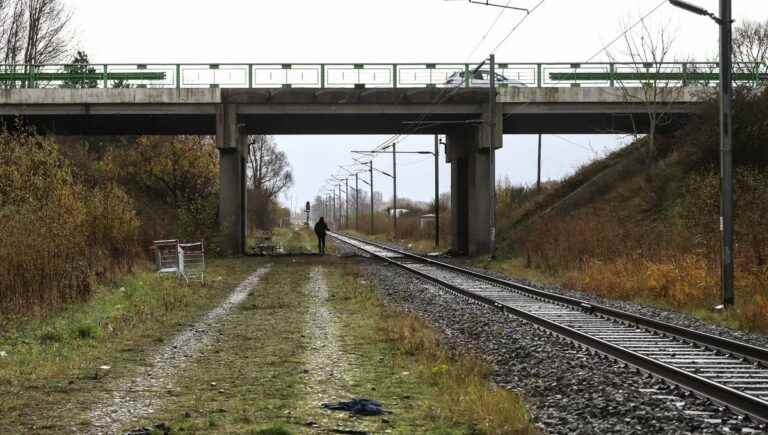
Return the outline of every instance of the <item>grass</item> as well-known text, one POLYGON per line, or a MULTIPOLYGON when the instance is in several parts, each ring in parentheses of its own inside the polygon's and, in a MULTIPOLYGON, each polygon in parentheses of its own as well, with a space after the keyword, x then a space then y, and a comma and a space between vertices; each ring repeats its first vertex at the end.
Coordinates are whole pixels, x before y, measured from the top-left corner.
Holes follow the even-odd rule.
POLYGON ((302 227, 297 230, 292 228, 276 228, 273 232, 273 241, 276 246, 282 247, 284 252, 293 253, 309 253, 316 252, 317 248, 316 239, 314 234, 310 228, 302 227))
POLYGON ((219 303, 258 263, 252 260, 212 260, 208 266, 209 283, 205 286, 192 284, 188 286, 172 278, 160 277, 152 271, 146 270, 125 276, 112 284, 99 287, 89 301, 71 305, 57 312, 34 318, 4 318, 0 338, 0 350, 5 356, 0 358, 0 426, 2 433, 56 433, 67 432, 80 423, 78 415, 88 409, 103 386, 98 380, 104 376, 123 376, 148 357, 146 352, 207 310, 219 303), (103 374, 99 366, 110 366, 110 370, 103 374))
POLYGON ((516 393, 493 387, 490 382, 491 368, 474 356, 453 353, 442 345, 439 334, 416 316, 399 311, 382 303, 375 294, 374 284, 363 277, 356 268, 350 266, 330 272, 331 304, 337 312, 343 313, 340 319, 349 334, 345 336, 346 346, 358 354, 366 367, 365 373, 378 373, 375 393, 378 397, 397 396, 398 384, 404 382, 412 388, 408 400, 409 409, 413 406, 417 412, 409 411, 416 422, 430 422, 418 433, 482 433, 491 434, 534 433, 525 405, 516 393), (388 367, 381 364, 382 355, 388 362, 388 367))
POLYGON ((503 274, 510 277, 523 278, 535 283, 544 284, 557 284, 560 282, 557 277, 551 274, 535 269, 526 266, 524 259, 516 257, 507 258, 502 256, 492 259, 486 256, 474 258, 468 261, 471 266, 503 274))
POLYGON ((755 295, 746 284, 736 288, 736 307, 725 311, 716 311, 711 308, 718 303, 717 269, 702 261, 670 261, 658 263, 619 258, 611 262, 587 262, 581 269, 562 272, 547 272, 534 268, 526 267, 524 259, 516 257, 492 259, 481 257, 469 260, 472 266, 500 273, 513 279, 523 279, 542 285, 556 285, 596 295, 604 298, 623 300, 654 307, 688 314, 700 320, 732 329, 765 333, 768 329, 768 320, 761 314, 768 310, 768 296, 755 295))
POLYGON ((354 230, 345 230, 343 232, 350 235, 378 242, 389 243, 395 242, 400 244, 405 249, 418 253, 426 254, 438 251, 444 251, 448 249, 450 243, 446 240, 441 240, 441 246, 437 249, 434 244, 434 238, 420 239, 407 239, 394 240, 391 233, 370 234, 358 232, 354 230))
MULTIPOLYGON (((307 347, 302 337, 305 327, 307 300, 304 290, 307 281, 309 266, 305 260, 289 261, 275 260, 275 264, 224 325, 220 340, 196 359, 194 364, 179 373, 176 386, 178 392, 166 402, 152 420, 167 422, 174 432, 275 434, 292 433, 294 404, 301 398, 302 363, 307 347)), ((148 422, 133 423, 137 427, 148 422)))
POLYGON ((528 415, 519 395, 490 385, 490 368, 472 356, 454 355, 440 345, 439 334, 416 318, 387 307, 377 298, 373 284, 360 274, 355 262, 329 257, 273 259, 273 267, 222 330, 221 339, 179 375, 175 393, 153 418, 131 424, 136 427, 160 421, 167 422, 174 432, 265 434, 309 433, 359 430, 370 433, 431 434, 532 433, 528 415), (342 356, 320 368, 313 365, 310 354, 325 341, 315 341, 309 321, 310 299, 306 287, 309 275, 317 266, 322 266, 329 294, 326 307, 332 314, 332 322, 342 356), (390 413, 382 417, 351 417, 344 413, 330 413, 321 409, 318 400, 330 401, 354 397, 379 400, 390 413), (330 374, 333 385, 317 385, 330 374), (316 370, 330 370, 319 377, 313 375, 316 370))

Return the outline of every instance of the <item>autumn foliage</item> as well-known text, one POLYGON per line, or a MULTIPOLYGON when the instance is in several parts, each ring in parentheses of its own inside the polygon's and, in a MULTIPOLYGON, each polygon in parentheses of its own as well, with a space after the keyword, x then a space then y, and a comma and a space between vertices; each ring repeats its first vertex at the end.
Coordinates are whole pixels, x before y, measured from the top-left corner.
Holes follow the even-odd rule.
MULTIPOLYGON (((678 133, 659 138, 657 157, 648 168, 641 159, 633 161, 633 150, 645 145, 642 138, 626 149, 584 167, 571 177, 537 191, 533 189, 508 186, 500 186, 500 244, 506 250, 526 259, 527 265, 560 277, 566 286, 608 297, 639 301, 697 313, 706 313, 720 302, 720 184, 718 163, 716 102, 712 101, 699 117, 678 133), (583 186, 621 164, 617 177, 586 190, 583 186), (577 202, 569 199, 578 195, 583 197, 577 202)), ((737 94, 735 124, 736 147, 734 152, 737 165, 735 179, 735 266, 736 310, 729 314, 733 326, 768 331, 768 219, 768 159, 764 145, 768 137, 765 119, 768 112, 768 92, 741 89, 737 94)))
POLYGON ((57 145, 49 138, 23 131, 19 133, 0 133, 0 242, 0 303, 3 309, 24 310, 57 305, 66 302, 83 299, 88 296, 96 280, 131 268, 138 249, 137 237, 139 222, 133 210, 133 202, 116 183, 108 182, 93 187, 74 178, 69 162, 61 157, 57 145))

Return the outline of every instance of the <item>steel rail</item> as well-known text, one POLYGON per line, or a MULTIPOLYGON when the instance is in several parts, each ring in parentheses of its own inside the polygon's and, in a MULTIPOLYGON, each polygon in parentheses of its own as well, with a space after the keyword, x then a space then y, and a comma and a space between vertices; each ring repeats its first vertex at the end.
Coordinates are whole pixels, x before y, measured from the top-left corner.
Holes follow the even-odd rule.
POLYGON ((548 330, 636 368, 724 405, 738 412, 749 415, 763 422, 768 422, 768 401, 663 362, 554 321, 476 293, 419 270, 397 259, 406 259, 474 278, 502 288, 507 288, 525 295, 533 299, 566 306, 608 321, 618 321, 662 335, 680 339, 684 342, 693 343, 730 355, 738 355, 763 366, 768 359, 768 350, 747 344, 706 334, 572 298, 532 288, 522 284, 498 278, 424 257, 378 243, 354 237, 329 233, 333 237, 338 240, 430 281, 453 292, 526 320, 548 330), (376 249, 369 249, 350 243, 342 238, 347 238, 376 249), (385 255, 381 251, 390 252, 385 255))

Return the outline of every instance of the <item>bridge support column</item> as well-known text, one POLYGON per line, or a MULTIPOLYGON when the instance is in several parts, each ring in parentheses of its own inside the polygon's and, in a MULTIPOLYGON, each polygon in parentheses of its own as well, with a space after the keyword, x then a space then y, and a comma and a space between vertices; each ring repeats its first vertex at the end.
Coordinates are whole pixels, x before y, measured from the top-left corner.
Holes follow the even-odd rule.
MULTIPOLYGON (((458 253, 473 256, 490 253, 490 194, 491 180, 495 180, 495 175, 490 166, 489 139, 490 129, 486 126, 453 129, 447 133, 446 150, 446 159, 451 165, 451 202, 452 224, 452 250, 458 253)), ((496 124, 495 139, 496 149, 501 147, 503 139, 500 115, 496 124)))
POLYGON ((246 200, 246 165, 247 135, 241 134, 237 119, 237 107, 233 104, 223 104, 218 107, 216 123, 216 142, 219 153, 219 178, 220 182, 219 203, 220 248, 227 255, 242 255, 245 251, 247 215, 246 200))

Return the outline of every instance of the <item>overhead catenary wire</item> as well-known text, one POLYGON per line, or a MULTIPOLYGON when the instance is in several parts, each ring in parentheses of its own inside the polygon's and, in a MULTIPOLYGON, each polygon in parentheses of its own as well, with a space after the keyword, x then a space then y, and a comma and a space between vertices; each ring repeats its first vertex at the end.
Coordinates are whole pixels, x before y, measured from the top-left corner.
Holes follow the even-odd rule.
POLYGON ((653 14, 668 2, 668 0, 662 0, 662 1, 633 24, 622 32, 610 42, 601 48, 594 54, 590 58, 585 61, 585 63, 589 63, 602 53, 604 52, 624 36, 653 14))
MULTIPOLYGON (((376 151, 386 150, 396 143, 403 140, 421 129, 425 121, 430 115, 429 113, 421 113, 417 119, 415 124, 408 129, 405 133, 395 134, 373 149, 376 151)), ((546 0, 540 0, 530 11, 527 15, 520 20, 498 45, 494 49, 494 51, 498 49, 527 18, 541 6, 546 0)), ((443 88, 437 96, 433 99, 432 104, 442 104, 447 98, 450 93, 456 90, 452 88, 443 88)), ((494 23, 497 22, 501 15, 501 13, 494 23)), ((376 156, 372 156, 373 160, 376 156)), ((510 0, 507 4, 511 2, 510 0)))
POLYGON ((519 27, 547 0, 540 0, 530 11, 530 12, 523 17, 507 34, 496 46, 491 52, 494 53, 500 48, 519 27))
POLYGON ((563 141, 576 146, 588 152, 596 154, 596 151, 590 146, 586 146, 582 144, 578 143, 563 136, 556 134, 552 134, 551 136, 555 137, 563 141))
MULTIPOLYGON (((491 24, 487 31, 485 33, 480 39, 466 58, 465 62, 468 62, 469 60, 486 39, 499 21, 507 9, 502 8, 497 15, 495 19, 491 24)), ((505 6, 509 6, 512 0, 508 0, 505 6)))

